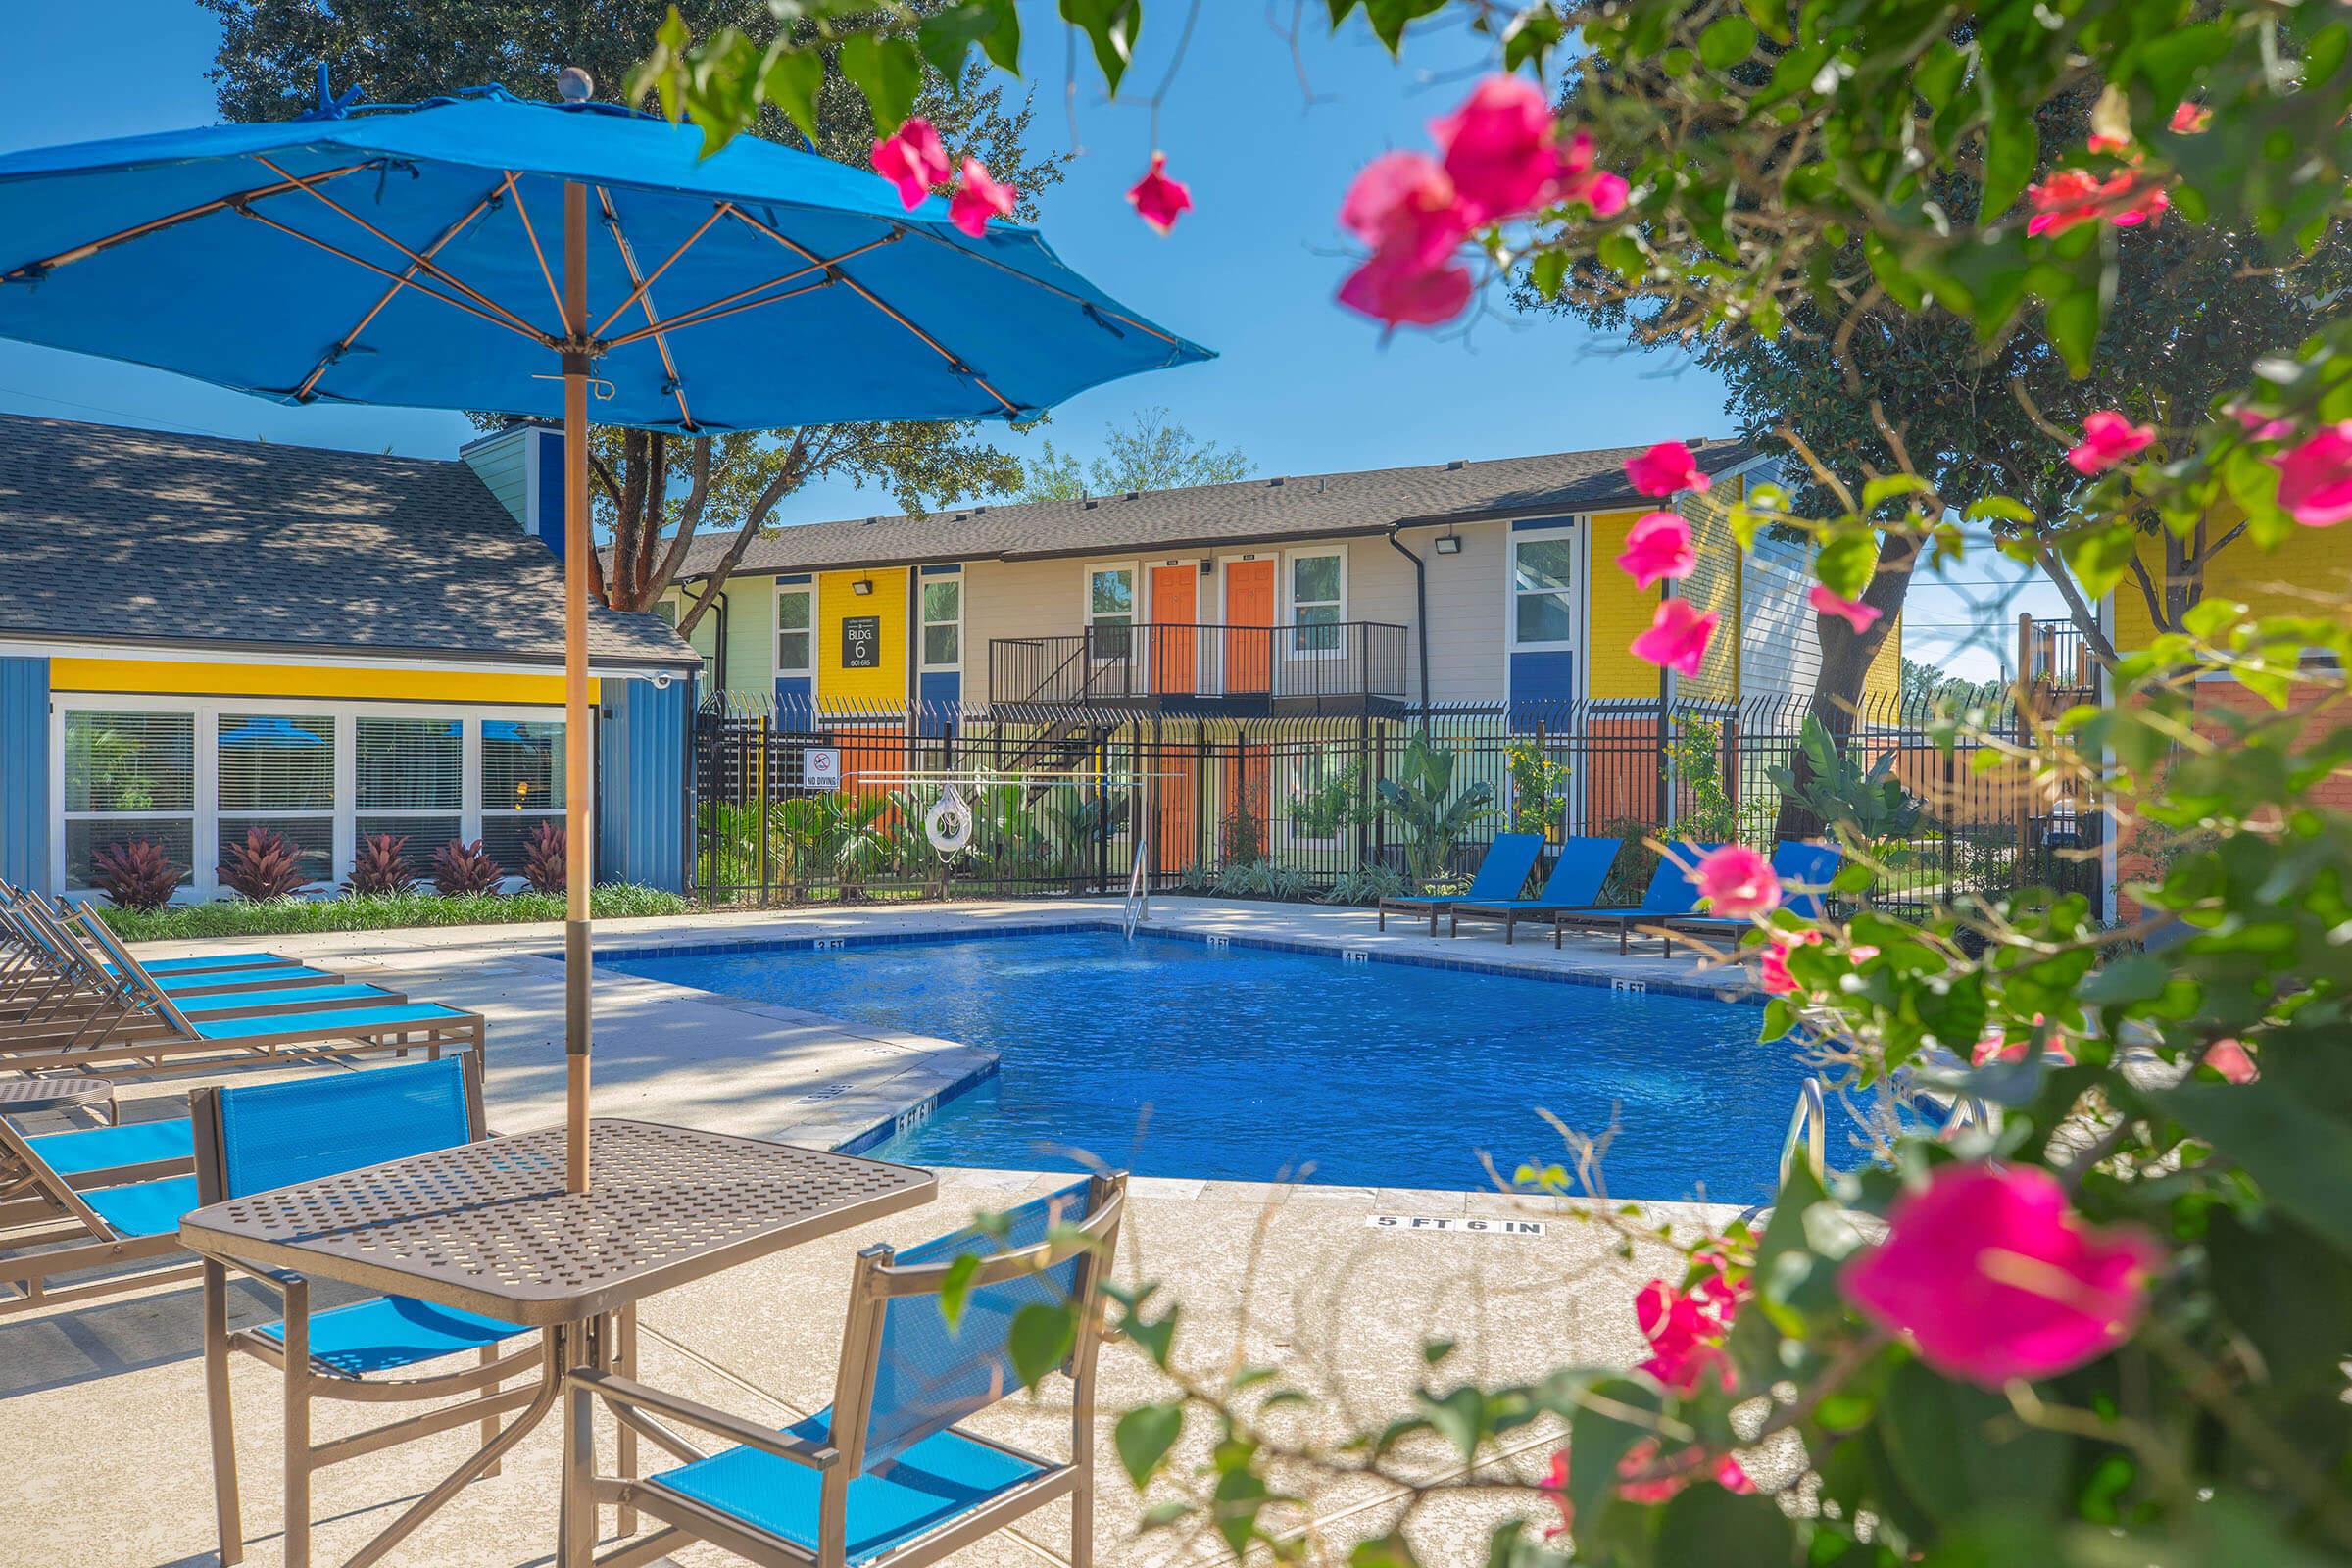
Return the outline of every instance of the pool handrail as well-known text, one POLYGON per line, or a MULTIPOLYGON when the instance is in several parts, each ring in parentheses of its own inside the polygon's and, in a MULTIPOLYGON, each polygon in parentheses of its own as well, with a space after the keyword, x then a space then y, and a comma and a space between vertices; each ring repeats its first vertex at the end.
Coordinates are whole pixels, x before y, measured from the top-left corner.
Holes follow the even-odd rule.
POLYGON ((1807 1165, 1817 1182, 1824 1179, 1826 1167, 1826 1103, 1821 1080, 1818 1076, 1806 1078, 1799 1088, 1796 1103, 1781 1152, 1779 1168, 1779 1183, 1785 1188, 1796 1154, 1800 1139, 1804 1140, 1807 1165))

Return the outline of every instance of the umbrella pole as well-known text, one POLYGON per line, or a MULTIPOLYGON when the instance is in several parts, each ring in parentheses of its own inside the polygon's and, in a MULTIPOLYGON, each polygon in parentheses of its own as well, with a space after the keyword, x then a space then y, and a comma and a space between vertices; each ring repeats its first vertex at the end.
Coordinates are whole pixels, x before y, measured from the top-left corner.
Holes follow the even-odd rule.
POLYGON ((594 547, 588 480, 586 249, 586 189, 575 182, 564 185, 564 300, 567 341, 563 360, 564 417, 564 495, 566 831, 565 1021, 566 1078, 566 1190, 580 1195, 589 1191, 589 1102, 592 1024, 591 851, 593 779, 587 634, 590 553, 594 547))

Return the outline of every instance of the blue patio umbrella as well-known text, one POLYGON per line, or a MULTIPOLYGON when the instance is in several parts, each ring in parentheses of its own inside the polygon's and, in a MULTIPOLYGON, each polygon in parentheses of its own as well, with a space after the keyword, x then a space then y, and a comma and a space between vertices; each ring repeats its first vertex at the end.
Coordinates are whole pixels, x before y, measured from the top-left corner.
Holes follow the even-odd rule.
MULTIPOLYGON (((956 230, 937 197, 908 213, 879 176, 747 136, 705 158, 699 131, 588 98, 584 74, 565 72, 564 104, 525 102, 492 86, 410 106, 349 107, 331 100, 297 122, 208 127, 0 155, 0 335, 154 366, 282 401, 422 406, 563 417, 566 431, 565 518, 589 515, 587 428, 597 422, 690 434, 879 419, 1022 418, 1101 382, 1209 357, 1077 275, 1031 227, 994 222, 978 239, 956 230)), ((568 806, 567 1045, 572 1187, 585 1191, 589 1019, 589 792, 573 790, 568 806)), ((592 777, 588 751, 587 548, 566 551, 567 772, 592 777)))

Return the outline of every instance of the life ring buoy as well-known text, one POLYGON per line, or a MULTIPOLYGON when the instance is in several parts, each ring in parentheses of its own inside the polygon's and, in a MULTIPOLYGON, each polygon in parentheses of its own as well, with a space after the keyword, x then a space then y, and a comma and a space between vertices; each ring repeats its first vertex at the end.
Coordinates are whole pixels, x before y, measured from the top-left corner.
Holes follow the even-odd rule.
POLYGON ((934 850, 944 857, 952 857, 962 852, 970 843, 974 826, 971 810, 952 785, 925 814, 924 833, 934 850))

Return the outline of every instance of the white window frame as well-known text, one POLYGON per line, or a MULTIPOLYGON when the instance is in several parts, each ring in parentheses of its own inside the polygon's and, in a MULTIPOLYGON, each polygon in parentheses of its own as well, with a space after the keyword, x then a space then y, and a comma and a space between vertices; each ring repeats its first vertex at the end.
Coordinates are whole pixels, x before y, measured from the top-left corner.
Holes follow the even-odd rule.
MULTIPOLYGON (((330 897, 350 873, 355 850, 356 794, 356 721, 359 716, 456 719, 461 722, 463 775, 459 835, 470 843, 481 838, 480 763, 482 723, 504 720, 562 723, 564 713, 560 706, 377 702, 279 697, 211 697, 57 691, 49 704, 50 778, 49 881, 62 895, 96 896, 99 889, 66 886, 66 820, 64 809, 65 723, 69 712, 181 712, 194 714, 195 786, 189 876, 174 895, 174 904, 213 902, 223 893, 215 873, 219 837, 218 738, 220 717, 224 712, 334 718, 336 737, 333 862, 329 878, 313 886, 313 897, 330 897)), ((421 874, 434 846, 413 858, 421 874)))
POLYGON ((816 586, 811 582, 801 584, 780 584, 776 586, 772 622, 774 640, 771 680, 779 678, 814 678, 818 637, 816 586), (808 612, 806 627, 789 629, 783 625, 780 604, 786 597, 798 595, 808 599, 808 612), (781 639, 788 634, 804 635, 808 640, 808 663, 788 668, 784 662, 781 639))
POLYGON ((1278 566, 1281 573, 1281 621, 1294 628, 1282 651, 1286 660, 1327 660, 1347 657, 1348 640, 1344 631, 1335 632, 1332 648, 1314 650, 1300 645, 1298 611, 1301 602, 1296 598, 1296 563, 1312 559, 1334 559, 1339 564, 1337 601, 1305 601, 1310 607, 1331 604, 1337 610, 1336 624, 1344 628, 1348 619, 1348 552, 1345 545, 1297 549, 1286 551, 1278 566))
POLYGON ((961 673, 965 641, 965 574, 960 572, 925 574, 917 566, 915 577, 915 654, 919 673, 961 673), (956 590, 956 612, 953 620, 934 621, 928 617, 927 587, 938 583, 953 584, 956 590), (932 662, 928 656, 928 631, 933 627, 953 624, 956 633, 956 660, 946 662, 932 662))
MULTIPOLYGON (((376 711, 371 708, 337 717, 339 744, 336 787, 337 859, 347 868, 355 862, 359 835, 358 818, 364 814, 380 823, 442 820, 456 813, 463 833, 467 769, 478 770, 479 725, 467 725, 455 715, 436 713, 422 716, 425 723, 454 719, 459 723, 460 807, 454 811, 444 808, 364 808, 357 800, 357 727, 361 719, 399 719, 418 716, 376 711), (348 735, 348 745, 340 743, 348 735)), ((421 860, 414 853, 417 847, 412 835, 411 839, 412 864, 423 871, 436 845, 425 845, 421 860)), ((478 837, 478 832, 464 834, 468 841, 478 837)))
MULTIPOLYGON (((1133 661, 1140 642, 1140 628, 1147 623, 1147 609, 1145 601, 1145 576, 1136 559, 1085 563, 1081 569, 1080 602, 1082 634, 1086 636, 1091 649, 1098 616, 1093 608, 1092 586, 1098 575, 1113 572, 1126 572, 1130 584, 1129 609, 1127 616, 1131 637, 1129 659, 1133 661)), ((1099 659, 1097 662, 1111 662, 1099 659)))
MULTIPOLYGON (((50 728, 50 765, 49 799, 56 804, 49 822, 51 884, 63 893, 69 823, 135 817, 190 824, 190 859, 200 858, 201 805, 213 792, 214 760, 208 750, 205 724, 200 715, 191 717, 191 804, 189 809, 125 812, 67 810, 65 807, 65 714, 68 707, 53 702, 50 728)), ((69 705, 74 711, 99 713, 159 711, 133 700, 114 698, 106 694, 91 694, 89 702, 69 705)), ((186 892, 189 884, 183 883, 173 902, 186 892)))
POLYGON ((1589 553, 1582 548, 1581 518, 1540 528, 1515 529, 1507 533, 1503 564, 1504 626, 1507 649, 1517 652, 1582 651, 1585 643, 1586 613, 1591 587, 1589 553), (1570 634, 1566 639, 1528 641, 1520 640, 1518 614, 1520 599, 1535 595, 1522 593, 1517 584, 1517 554, 1520 543, 1564 540, 1576 545, 1575 569, 1582 575, 1568 587, 1570 634))
POLYGON ((354 813, 338 808, 356 799, 355 717, 321 703, 282 711, 278 706, 241 706, 232 702, 218 705, 212 718, 212 797, 215 821, 212 855, 217 860, 222 852, 218 836, 222 827, 288 821, 326 821, 329 826, 329 858, 327 878, 306 883, 298 892, 332 891, 348 873, 356 853, 354 813), (219 806, 219 719, 231 712, 241 717, 278 717, 326 720, 333 755, 329 806, 324 808, 229 810, 219 806), (345 776, 347 765, 352 768, 348 782, 345 776))

